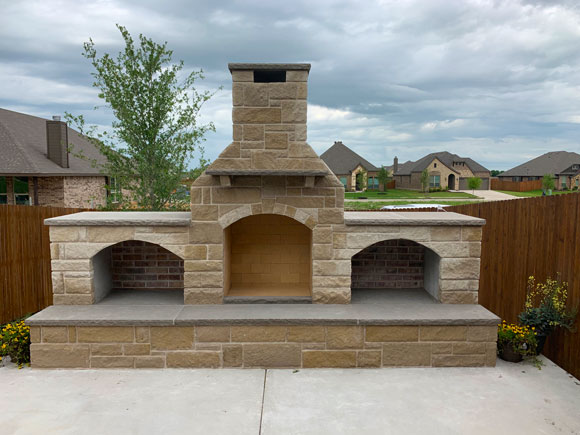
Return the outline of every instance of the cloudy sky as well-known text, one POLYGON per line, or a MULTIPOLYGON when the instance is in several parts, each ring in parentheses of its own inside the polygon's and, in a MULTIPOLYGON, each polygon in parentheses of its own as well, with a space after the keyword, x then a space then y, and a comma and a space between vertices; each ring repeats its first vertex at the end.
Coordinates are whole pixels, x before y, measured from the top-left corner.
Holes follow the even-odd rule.
POLYGON ((218 132, 207 135, 206 154, 213 160, 231 140, 231 77, 227 68, 227 62, 310 62, 312 66, 309 82, 308 141, 320 154, 339 139, 375 164, 390 164, 396 154, 400 161, 414 160, 428 153, 444 150, 473 158, 491 169, 506 169, 545 152, 560 150, 580 152, 580 9, 576 2, 431 0, 403 1, 290 1, 94 0, 56 1, 0 0, 0 107, 44 117, 69 112, 85 115, 90 122, 104 126, 111 122, 108 112, 90 110, 99 103, 96 90, 91 87, 91 66, 81 55, 83 42, 93 38, 98 52, 116 53, 123 47, 115 23, 123 24, 135 36, 141 32, 159 42, 167 41, 178 59, 183 59, 188 69, 203 68, 207 77, 199 87, 212 90, 224 86, 203 109, 203 119, 215 122, 218 132))

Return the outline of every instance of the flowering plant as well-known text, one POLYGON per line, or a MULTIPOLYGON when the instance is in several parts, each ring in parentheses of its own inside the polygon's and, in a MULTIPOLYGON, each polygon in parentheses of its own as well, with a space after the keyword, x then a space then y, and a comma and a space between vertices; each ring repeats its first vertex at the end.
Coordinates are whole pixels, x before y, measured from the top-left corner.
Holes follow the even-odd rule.
POLYGON ((567 283, 560 280, 559 277, 555 280, 549 278, 543 283, 537 283, 534 277, 530 275, 527 285, 527 291, 524 311, 519 314, 518 319, 522 324, 535 327, 538 333, 547 336, 557 327, 561 327, 571 330, 574 324, 577 313, 577 308, 567 309, 567 283))
POLYGON ((535 327, 522 326, 515 324, 507 324, 505 320, 500 324, 498 326, 498 349, 502 350, 505 345, 511 345, 514 351, 522 355, 535 355, 535 352, 537 344, 535 327))
POLYGON ((23 364, 30 362, 30 327, 26 326, 23 320, 3 325, 0 330, 0 362, 4 356, 9 355, 12 361, 22 367, 23 364))

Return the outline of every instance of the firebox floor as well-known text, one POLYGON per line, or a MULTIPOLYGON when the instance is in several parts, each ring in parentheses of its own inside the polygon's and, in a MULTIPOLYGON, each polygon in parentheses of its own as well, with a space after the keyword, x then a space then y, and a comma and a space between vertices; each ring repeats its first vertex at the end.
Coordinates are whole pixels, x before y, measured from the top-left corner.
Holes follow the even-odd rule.
POLYGON ((257 287, 249 285, 233 285, 231 289, 228 291, 227 296, 261 296, 284 297, 288 296, 307 297, 312 296, 308 286, 274 285, 266 287, 257 287))
POLYGON ((183 289, 154 289, 142 290, 120 289, 113 289, 105 298, 98 303, 98 305, 184 305, 184 293, 183 289))

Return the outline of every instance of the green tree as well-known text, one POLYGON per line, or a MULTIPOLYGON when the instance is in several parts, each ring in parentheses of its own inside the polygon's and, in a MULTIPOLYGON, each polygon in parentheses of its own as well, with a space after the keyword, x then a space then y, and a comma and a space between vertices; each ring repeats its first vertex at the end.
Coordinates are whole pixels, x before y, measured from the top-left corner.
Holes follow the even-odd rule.
POLYGON ((386 186, 389 179, 389 174, 388 170, 384 167, 383 168, 382 166, 377 175, 377 177, 379 181, 379 185, 383 185, 383 190, 386 192, 387 188, 386 186))
POLYGON ((368 181, 367 173, 364 169, 360 169, 362 170, 356 174, 356 182, 357 186, 360 186, 360 189, 364 191, 367 187, 367 179, 368 181))
POLYGON ((555 187, 554 178, 551 174, 547 173, 543 175, 542 180, 542 187, 543 191, 547 193, 548 190, 553 190, 555 187))
POLYGON ((479 177, 470 177, 468 180, 468 186, 471 190, 472 188, 472 192, 474 195, 474 190, 479 189, 482 183, 482 179, 479 177))
POLYGON ((426 169, 422 171, 420 180, 423 192, 426 192, 429 185, 429 173, 427 169, 426 169))
POLYGON ((501 170, 491 170, 490 173, 492 177, 496 177, 505 171, 501 170))
POLYGON ((193 85, 196 81, 204 78, 202 71, 194 71, 186 75, 182 71, 184 67, 183 61, 172 62, 173 51, 167 48, 167 42, 159 44, 140 34, 138 46, 125 27, 117 25, 125 44, 124 50, 114 58, 107 53, 99 57, 92 39, 85 43, 83 56, 91 62, 95 70, 92 74, 94 81, 93 86, 99 90, 99 96, 114 115, 111 131, 98 131, 97 126, 86 127, 84 117, 67 114, 67 121, 74 123, 81 132, 92 140, 107 160, 101 167, 102 172, 115 179, 128 195, 124 197, 125 202, 134 201, 141 209, 158 210, 183 206, 188 197, 180 185, 194 150, 204 139, 206 132, 215 130, 213 123, 202 125, 198 123, 199 112, 202 106, 213 94, 209 92, 198 92, 193 85))

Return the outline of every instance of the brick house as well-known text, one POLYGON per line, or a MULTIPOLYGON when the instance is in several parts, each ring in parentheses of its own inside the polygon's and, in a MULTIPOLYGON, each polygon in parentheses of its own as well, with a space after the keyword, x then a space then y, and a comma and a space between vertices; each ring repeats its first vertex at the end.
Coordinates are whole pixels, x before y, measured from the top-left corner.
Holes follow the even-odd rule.
POLYGON ((580 188, 580 154, 574 152, 560 151, 546 153, 529 161, 508 170, 498 175, 499 180, 519 182, 524 181, 541 180, 544 174, 551 174, 554 178, 554 182, 556 190, 580 188))
POLYGON ((422 190, 421 181, 421 174, 426 168, 429 173, 429 188, 448 188, 451 190, 468 190, 468 179, 472 177, 478 177, 482 179, 482 183, 479 190, 488 190, 490 187, 490 171, 472 159, 463 157, 447 152, 436 152, 428 155, 416 161, 408 161, 399 165, 397 156, 395 157, 392 169, 397 188, 418 190, 422 190))
POLYGON ((49 120, 0 108, 0 204, 12 204, 69 207, 94 207, 106 204, 106 188, 107 178, 96 168, 92 167, 91 161, 103 162, 103 158, 95 147, 79 133, 69 127, 57 117, 49 120), (74 156, 81 153, 87 160, 74 156))
POLYGON ((340 141, 335 141, 333 145, 320 156, 320 157, 341 182, 345 188, 345 191, 360 191, 366 188, 371 189, 379 189, 378 173, 380 169, 349 148, 340 141), (357 185, 357 174, 362 172, 367 172, 367 181, 366 186, 357 185))

